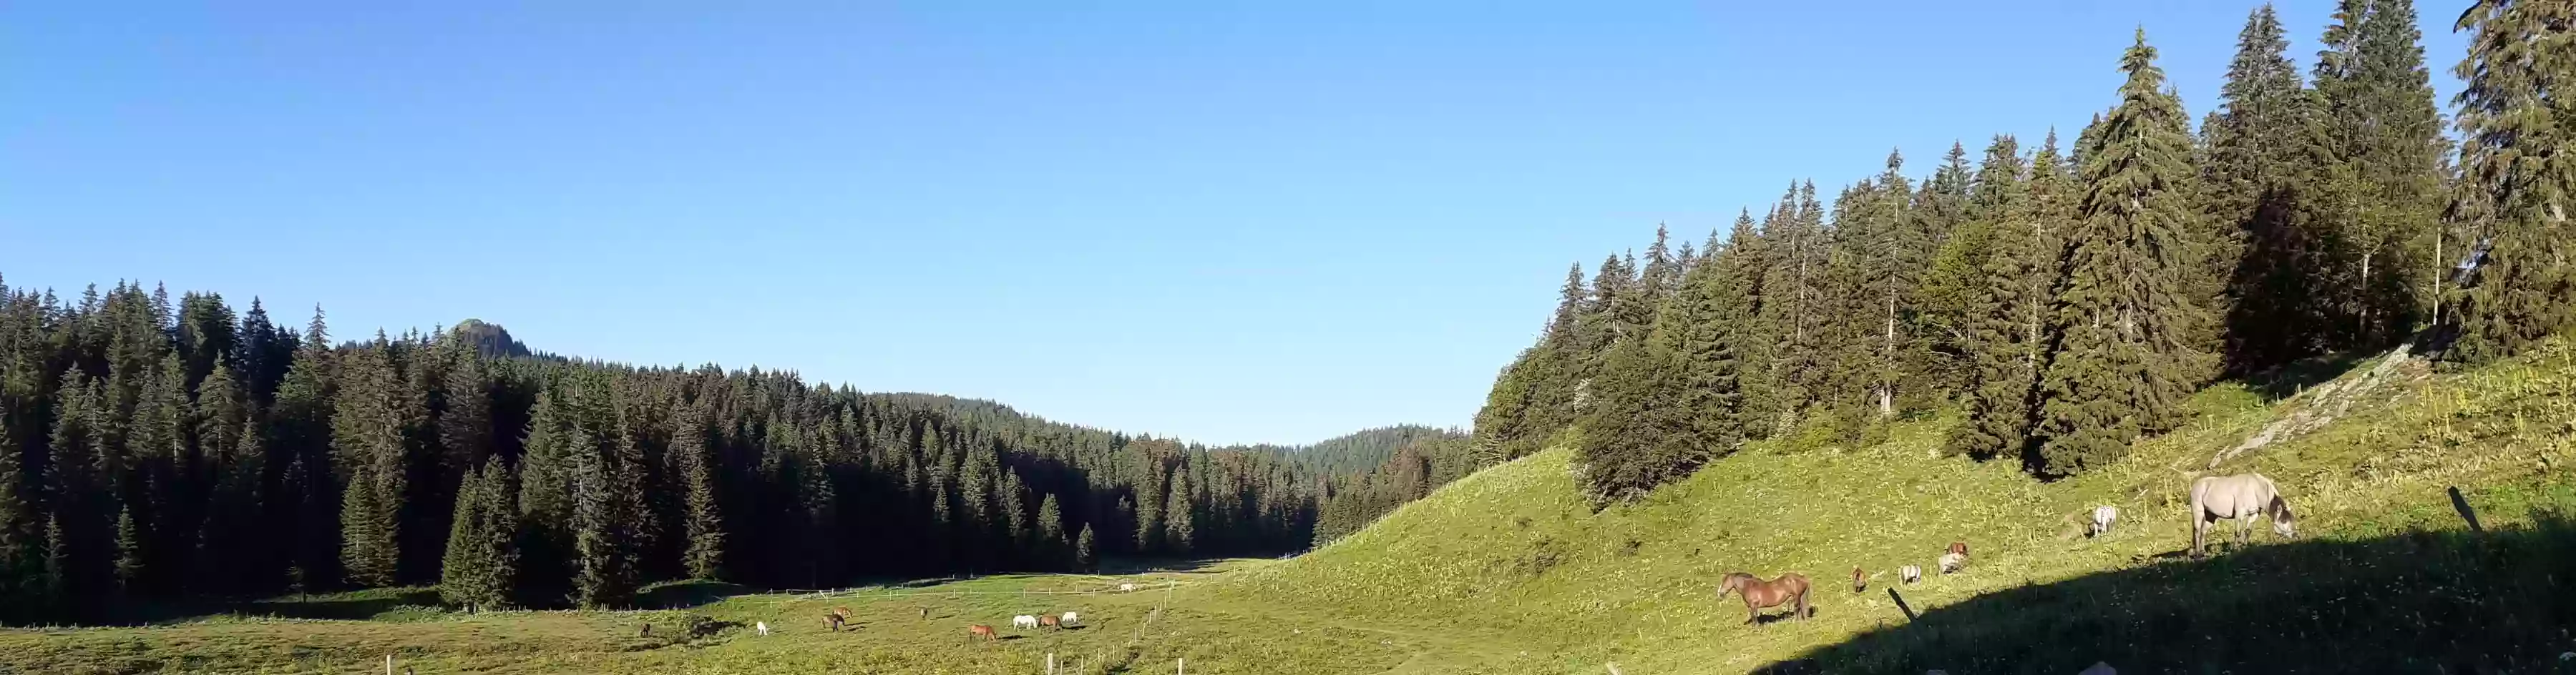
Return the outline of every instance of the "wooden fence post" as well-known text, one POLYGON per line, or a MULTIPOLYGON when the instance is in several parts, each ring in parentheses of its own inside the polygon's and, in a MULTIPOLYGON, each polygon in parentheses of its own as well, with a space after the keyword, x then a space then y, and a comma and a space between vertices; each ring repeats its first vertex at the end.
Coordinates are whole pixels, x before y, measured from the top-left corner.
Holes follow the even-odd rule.
POLYGON ((1185 658, 1178 658, 1176 661, 1176 675, 1186 675, 1185 666, 1185 658))
POLYGON ((1917 617, 1916 613, 1907 604, 1898 593, 1896 588, 1890 586, 1886 590, 1901 611, 1908 617, 1909 621, 1915 620, 1917 617))
POLYGON ((394 671, 394 657, 391 653, 385 656, 384 665, 386 675, 393 675, 394 671))
POLYGON ((2473 532, 2484 533, 2472 507, 2468 504, 2463 495, 2455 485, 2447 488, 2451 500, 2455 508, 2468 524, 2473 532))

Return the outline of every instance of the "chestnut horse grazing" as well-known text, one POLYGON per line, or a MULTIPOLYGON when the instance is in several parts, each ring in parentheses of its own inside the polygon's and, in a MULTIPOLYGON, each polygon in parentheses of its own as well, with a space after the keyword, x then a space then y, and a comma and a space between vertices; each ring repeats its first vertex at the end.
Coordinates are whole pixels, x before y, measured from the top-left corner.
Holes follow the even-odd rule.
POLYGON ((1855 593, 1865 592, 1867 576, 1863 569, 1859 567, 1855 567, 1852 573, 1852 586, 1855 593))
POLYGON ((977 624, 968 626, 970 641, 979 637, 988 641, 997 641, 998 639, 992 627, 988 625, 977 624))
POLYGON ((1039 624, 1045 628, 1060 628, 1059 618, 1055 615, 1039 615, 1039 624))
POLYGON ((1740 593, 1748 609, 1747 624, 1756 623, 1762 609, 1793 603, 1793 616, 1801 620, 1805 619, 1809 609, 1807 598, 1810 583, 1804 576, 1794 573, 1786 573, 1772 580, 1764 581, 1749 573, 1735 572, 1723 576, 1718 598, 1722 600, 1731 592, 1740 593))

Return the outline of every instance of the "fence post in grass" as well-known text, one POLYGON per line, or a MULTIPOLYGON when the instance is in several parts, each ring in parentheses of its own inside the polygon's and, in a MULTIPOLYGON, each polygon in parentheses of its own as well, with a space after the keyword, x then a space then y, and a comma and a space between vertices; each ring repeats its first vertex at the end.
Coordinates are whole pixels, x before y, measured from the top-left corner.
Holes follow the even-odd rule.
POLYGON ((384 665, 386 675, 393 675, 394 671, 394 657, 391 653, 385 656, 384 665))
POLYGON ((1886 590, 1901 611, 1908 617, 1909 621, 1915 620, 1917 617, 1916 613, 1907 604, 1893 587, 1886 588, 1886 590))
POLYGON ((1054 675, 1056 669, 1055 654, 1051 652, 1046 655, 1046 671, 1047 675, 1054 675))
POLYGON ((2451 501, 2457 511, 2466 521, 2473 532, 2484 533, 2472 507, 2467 503, 2463 495, 2454 485, 2447 488, 2451 501))
POLYGON ((1176 661, 1176 675, 1186 675, 1185 668, 1185 658, 1178 658, 1176 661))

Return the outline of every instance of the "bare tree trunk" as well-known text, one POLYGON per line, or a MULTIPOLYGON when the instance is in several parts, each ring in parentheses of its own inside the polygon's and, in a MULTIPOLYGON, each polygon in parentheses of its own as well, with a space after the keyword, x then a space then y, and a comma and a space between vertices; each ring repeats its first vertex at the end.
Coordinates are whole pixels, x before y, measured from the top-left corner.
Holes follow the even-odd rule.
POLYGON ((1887 312, 1885 321, 1882 366, 1877 395, 1880 417, 1892 416, 1892 390, 1894 385, 1893 378, 1897 360, 1895 340, 1896 318, 1896 290, 1891 282, 1887 295, 1887 312))
POLYGON ((2358 337, 2367 345, 2373 338, 2370 321, 2370 317, 2374 298, 2369 281, 2374 252, 2366 251, 2362 257, 2361 273, 2359 293, 2361 300, 2358 315, 2358 337))

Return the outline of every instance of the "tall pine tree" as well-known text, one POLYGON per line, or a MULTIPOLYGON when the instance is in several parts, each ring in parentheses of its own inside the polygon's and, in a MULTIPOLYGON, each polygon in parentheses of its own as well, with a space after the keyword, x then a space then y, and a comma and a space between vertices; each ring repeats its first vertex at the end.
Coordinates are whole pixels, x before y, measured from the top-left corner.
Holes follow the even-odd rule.
POLYGON ((2044 379, 2039 431, 2043 439, 2034 469, 2043 476, 2063 476, 2103 465, 2122 456, 2137 437, 2171 428, 2180 420, 2182 400, 2198 383, 2195 379, 2207 358, 2195 342, 2206 309, 2187 292, 2202 271, 2191 208, 2191 145, 2181 104, 2168 90, 2142 29, 2120 65, 2129 78, 2120 89, 2121 102, 2103 118, 2094 135, 2101 148, 2085 154, 2080 171, 2080 220, 2070 236, 2068 276, 2056 300, 2054 323, 2061 341, 2044 379))

